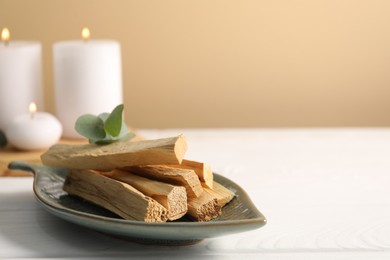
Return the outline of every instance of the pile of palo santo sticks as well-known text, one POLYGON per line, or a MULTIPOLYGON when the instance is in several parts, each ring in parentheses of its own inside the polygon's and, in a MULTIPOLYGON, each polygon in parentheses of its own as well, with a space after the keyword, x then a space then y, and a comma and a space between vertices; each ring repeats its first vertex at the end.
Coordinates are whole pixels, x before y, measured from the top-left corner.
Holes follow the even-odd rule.
POLYGON ((152 140, 146 140, 135 142, 119 142, 103 145, 90 144, 82 145, 74 145, 58 144, 53 146, 45 153, 41 157, 43 164, 48 166, 69 168, 69 172, 66 178, 63 189, 70 194, 80 197, 103 207, 126 219, 150 222, 165 222, 179 219, 185 215, 196 221, 208 221, 220 215, 223 206, 227 204, 234 196, 233 192, 213 180, 213 174, 211 168, 203 163, 183 159, 188 147, 184 135, 176 137, 152 140))

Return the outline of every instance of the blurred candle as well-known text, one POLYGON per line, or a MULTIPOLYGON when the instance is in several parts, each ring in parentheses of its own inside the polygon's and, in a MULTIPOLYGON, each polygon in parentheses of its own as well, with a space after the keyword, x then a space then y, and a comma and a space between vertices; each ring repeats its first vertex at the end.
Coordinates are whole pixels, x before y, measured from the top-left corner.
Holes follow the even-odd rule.
POLYGON ((47 148, 59 141, 62 131, 62 127, 59 121, 51 114, 43 112, 36 112, 37 108, 35 103, 31 103, 29 106, 30 113, 26 113, 18 116, 9 124, 5 132, 7 139, 12 146, 21 150, 35 150, 47 148))
POLYGON ((5 130, 16 116, 25 113, 26 109, 31 101, 35 100, 38 105, 42 106, 41 90, 42 78, 41 43, 32 41, 10 41, 10 33, 8 29, 4 28, 1 33, 0 52, 0 129, 5 130))
POLYGON ((119 104, 123 103, 122 88, 121 52, 120 45, 117 41, 107 40, 97 40, 89 39, 90 35, 90 31, 86 27, 82 31, 82 40, 67 41, 55 43, 53 48, 54 62, 54 73, 56 108, 56 113, 63 126, 63 136, 70 138, 82 138, 74 129, 74 125, 77 119, 80 115, 88 113, 97 115, 103 112, 109 112, 119 104))

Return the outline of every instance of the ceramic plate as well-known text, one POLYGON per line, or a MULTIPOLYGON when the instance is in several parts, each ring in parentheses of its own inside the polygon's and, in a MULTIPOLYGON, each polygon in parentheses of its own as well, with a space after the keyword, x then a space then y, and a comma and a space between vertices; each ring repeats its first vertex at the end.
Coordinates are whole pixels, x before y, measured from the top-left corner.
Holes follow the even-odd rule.
POLYGON ((222 209, 222 214, 217 218, 208 222, 193 222, 182 220, 164 223, 148 223, 140 221, 135 221, 125 220, 110 212, 100 207, 86 201, 69 195, 61 189, 67 174, 67 169, 61 168, 54 168, 30 163, 15 161, 10 164, 8 168, 32 172, 34 176, 33 190, 38 201, 51 213, 65 220, 108 234, 122 237, 142 243, 163 244, 174 244, 178 245, 191 244, 195 243, 203 239, 247 231, 259 228, 266 224, 266 218, 259 212, 243 189, 232 181, 218 174, 213 175, 215 180, 229 189, 235 192, 236 195, 234 199, 222 209))

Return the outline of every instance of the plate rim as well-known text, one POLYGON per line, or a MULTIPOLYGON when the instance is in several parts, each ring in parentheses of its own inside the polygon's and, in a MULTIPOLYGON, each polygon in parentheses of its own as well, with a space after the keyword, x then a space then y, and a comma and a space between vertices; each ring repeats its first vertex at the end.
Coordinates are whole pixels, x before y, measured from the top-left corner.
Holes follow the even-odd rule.
MULTIPOLYGON (((45 209, 50 211, 53 214, 67 221, 75 223, 86 227, 78 221, 92 221, 97 224, 109 224, 115 226, 122 226, 142 228, 157 228, 167 230, 170 228, 193 228, 232 227, 245 227, 240 231, 228 230, 222 234, 207 236, 210 237, 215 237, 229 234, 233 234, 247 231, 259 228, 263 226, 267 223, 267 220, 263 214, 259 211, 243 188, 233 181, 228 178, 217 173, 213 173, 217 180, 227 182, 232 184, 234 188, 244 195, 251 208, 255 213, 255 217, 251 218, 217 221, 219 220, 204 222, 186 222, 182 221, 158 223, 154 222, 147 222, 108 217, 73 209, 46 199, 40 195, 40 191, 38 191, 40 178, 47 173, 39 172, 43 168, 53 168, 36 164, 17 161, 10 163, 9 168, 23 170, 33 173, 33 188, 34 196, 45 209)), ((54 175, 60 177, 60 170, 66 175, 67 169, 63 168, 57 168, 54 175)), ((206 238, 203 236, 199 236, 199 238, 206 238)), ((93 229, 97 229, 95 225, 93 229)))

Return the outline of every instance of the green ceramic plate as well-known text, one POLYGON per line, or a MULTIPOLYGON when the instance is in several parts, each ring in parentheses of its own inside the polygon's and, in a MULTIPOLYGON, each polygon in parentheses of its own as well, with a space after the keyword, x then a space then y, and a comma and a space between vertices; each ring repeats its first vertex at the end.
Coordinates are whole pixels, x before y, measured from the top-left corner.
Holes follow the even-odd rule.
POLYGON ((61 189, 63 185, 68 169, 47 167, 40 165, 30 163, 15 161, 9 165, 9 169, 16 169, 34 173, 34 182, 33 189, 37 199, 49 212, 65 220, 108 234, 123 237, 141 243, 164 244, 171 244, 182 245, 195 243, 203 239, 247 231, 259 228, 266 224, 266 218, 259 212, 243 189, 232 181, 218 174, 214 175, 215 180, 223 185, 227 188, 235 192, 236 196, 232 201, 223 208, 222 213, 218 218, 208 222, 193 222, 182 220, 164 223, 149 223, 138 221, 125 220, 102 208, 86 201, 69 195, 61 189))

